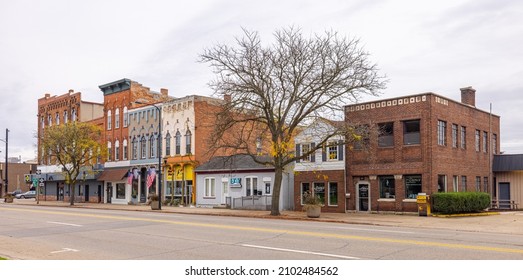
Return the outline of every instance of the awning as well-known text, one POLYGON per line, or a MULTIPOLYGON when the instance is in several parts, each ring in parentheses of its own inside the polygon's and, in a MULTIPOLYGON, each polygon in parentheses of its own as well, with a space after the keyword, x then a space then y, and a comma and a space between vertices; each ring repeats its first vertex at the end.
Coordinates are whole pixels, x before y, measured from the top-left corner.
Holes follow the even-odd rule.
POLYGON ((98 178, 99 181, 122 181, 126 176, 130 169, 126 168, 117 168, 115 169, 108 169, 104 170, 98 178))

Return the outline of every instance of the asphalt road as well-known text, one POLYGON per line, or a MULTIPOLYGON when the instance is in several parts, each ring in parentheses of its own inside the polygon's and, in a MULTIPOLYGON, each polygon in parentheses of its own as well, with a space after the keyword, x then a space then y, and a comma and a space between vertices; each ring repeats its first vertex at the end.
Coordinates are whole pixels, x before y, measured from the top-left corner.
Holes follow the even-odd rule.
POLYGON ((283 220, 243 218, 164 213, 87 209, 74 209, 59 207, 36 208, 19 205, 3 205, 0 209, 0 256, 12 259, 47 260, 318 260, 447 260, 462 259, 466 260, 523 259, 523 241, 521 236, 508 234, 464 232, 442 229, 410 228, 283 220))

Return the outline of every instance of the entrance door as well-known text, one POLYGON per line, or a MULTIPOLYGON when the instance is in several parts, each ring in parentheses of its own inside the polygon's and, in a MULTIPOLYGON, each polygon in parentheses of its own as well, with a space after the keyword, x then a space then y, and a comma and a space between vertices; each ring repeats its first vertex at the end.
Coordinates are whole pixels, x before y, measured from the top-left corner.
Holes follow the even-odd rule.
POLYGON ((64 201, 64 189, 63 185, 61 186, 57 186, 57 197, 58 195, 57 200, 60 201, 64 201))
POLYGON ((500 203, 499 208, 504 209, 510 209, 510 183, 499 183, 499 199, 500 203))
POLYGON ((98 197, 98 203, 101 203, 102 201, 102 186, 100 185, 98 185, 98 193, 97 191, 98 197))
POLYGON ((358 211, 369 211, 369 185, 367 184, 358 184, 358 211))
POLYGON ((222 204, 226 204, 226 197, 230 195, 228 194, 229 190, 229 186, 228 181, 222 181, 222 191, 221 202, 222 204))
POLYGON ((106 191, 107 195, 106 198, 107 196, 107 202, 109 205, 112 201, 112 183, 108 182, 110 183, 107 183, 107 187, 106 191))
POLYGON ((90 197, 89 196, 89 185, 85 185, 84 193, 85 195, 85 202, 89 202, 90 197))

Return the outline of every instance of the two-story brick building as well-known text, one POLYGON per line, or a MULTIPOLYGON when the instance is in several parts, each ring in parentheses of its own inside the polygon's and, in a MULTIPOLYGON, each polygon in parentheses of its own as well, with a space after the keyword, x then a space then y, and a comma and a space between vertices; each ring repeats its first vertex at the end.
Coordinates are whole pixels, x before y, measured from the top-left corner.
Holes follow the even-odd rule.
POLYGON ((370 134, 362 139, 362 143, 346 151, 347 186, 346 192, 352 194, 349 199, 347 209, 359 211, 393 211, 397 212, 416 211, 416 195, 421 192, 429 194, 438 192, 479 191, 492 192, 492 155, 499 153, 500 131, 500 117, 475 107, 475 90, 469 87, 461 89, 461 103, 433 93, 426 93, 345 106, 346 121, 352 124, 368 127, 370 134))

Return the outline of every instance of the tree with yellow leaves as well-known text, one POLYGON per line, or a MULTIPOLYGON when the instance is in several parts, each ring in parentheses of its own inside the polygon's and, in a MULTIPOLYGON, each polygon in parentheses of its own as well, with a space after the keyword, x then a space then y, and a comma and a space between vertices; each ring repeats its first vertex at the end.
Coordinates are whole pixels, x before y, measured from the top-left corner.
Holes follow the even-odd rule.
POLYGON ((70 205, 74 205, 75 187, 80 172, 80 168, 84 166, 91 165, 96 162, 98 158, 104 158, 107 153, 107 148, 102 144, 102 133, 101 128, 93 124, 80 122, 69 122, 64 124, 46 127, 40 139, 40 147, 44 152, 46 156, 50 158, 52 163, 62 168, 68 185, 70 189, 70 205))

